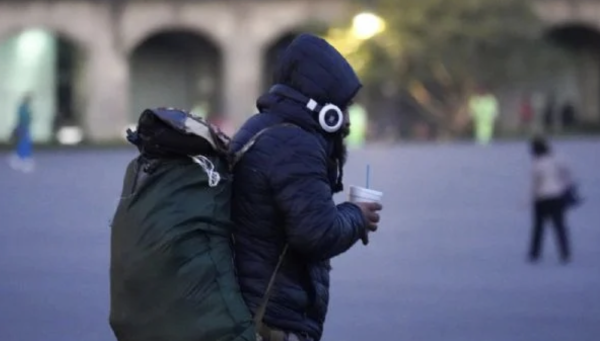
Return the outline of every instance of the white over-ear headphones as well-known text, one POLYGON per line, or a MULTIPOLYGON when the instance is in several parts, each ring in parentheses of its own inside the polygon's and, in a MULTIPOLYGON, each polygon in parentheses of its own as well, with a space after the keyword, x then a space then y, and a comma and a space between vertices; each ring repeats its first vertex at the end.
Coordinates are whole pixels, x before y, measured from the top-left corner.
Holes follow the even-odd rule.
POLYGON ((318 120, 321 127, 325 132, 332 133, 339 131, 343 124, 344 119, 344 115, 340 108, 333 104, 326 104, 319 109, 319 106, 317 102, 311 99, 310 98, 306 106, 310 110, 314 112, 318 111, 318 120))
POLYGON ((340 108, 334 104, 329 103, 322 106, 314 100, 305 96, 297 91, 285 85, 277 84, 271 88, 270 92, 278 94, 301 103, 305 103, 307 109, 314 113, 317 113, 317 119, 322 130, 328 133, 336 133, 342 128, 344 121, 344 114, 340 108))

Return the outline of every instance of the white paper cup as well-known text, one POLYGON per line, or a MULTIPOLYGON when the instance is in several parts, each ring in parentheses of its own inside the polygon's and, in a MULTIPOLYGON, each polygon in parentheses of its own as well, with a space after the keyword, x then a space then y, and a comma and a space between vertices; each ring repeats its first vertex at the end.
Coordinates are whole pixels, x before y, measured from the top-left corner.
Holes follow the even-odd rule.
POLYGON ((357 186, 350 186, 349 198, 350 202, 358 203, 361 202, 375 202, 380 203, 382 198, 383 194, 382 192, 357 186))

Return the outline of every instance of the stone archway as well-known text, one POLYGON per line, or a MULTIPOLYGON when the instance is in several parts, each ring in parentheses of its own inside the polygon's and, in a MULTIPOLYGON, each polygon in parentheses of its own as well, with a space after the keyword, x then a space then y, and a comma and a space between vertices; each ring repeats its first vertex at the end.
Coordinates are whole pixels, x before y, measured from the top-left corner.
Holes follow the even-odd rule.
MULTIPOLYGON (((10 137, 16 116, 16 109, 26 94, 32 95, 32 135, 36 142, 52 142, 63 126, 80 126, 86 102, 85 89, 83 85, 87 56, 85 48, 72 39, 56 32, 37 28, 31 28, 18 31, 10 30, 11 35, 5 34, 0 42, 0 91, 1 95, 0 110, 7 114, 0 116, 0 141, 7 141, 10 137)), ((80 135, 76 142, 80 140, 80 135)))
POLYGON ((266 44, 263 50, 262 61, 262 72, 261 87, 263 91, 267 91, 272 84, 274 74, 276 70, 280 56, 294 39, 300 34, 307 32, 320 35, 324 35, 328 32, 328 27, 324 22, 314 21, 309 22, 292 29, 281 32, 277 37, 266 44))
POLYGON ((130 68, 130 122, 134 123, 144 109, 152 107, 177 107, 185 110, 200 109, 209 115, 219 114, 222 109, 222 70, 223 58, 219 46, 203 36, 192 31, 174 29, 157 33, 147 38, 131 51, 129 58, 130 68))
POLYGON ((295 38, 298 34, 298 32, 289 32, 284 34, 275 41, 268 45, 263 54, 262 79, 262 87, 263 91, 267 91, 272 84, 274 74, 276 70, 280 56, 284 52, 287 47, 295 38))
POLYGON ((555 119, 546 118, 547 124, 559 129, 566 124, 571 124, 569 116, 565 120, 563 113, 569 104, 574 107, 576 121, 596 124, 600 123, 600 31, 588 25, 576 23, 566 23, 549 28, 546 32, 546 38, 560 46, 567 49, 573 53, 573 58, 569 72, 558 82, 561 87, 557 92, 555 119))

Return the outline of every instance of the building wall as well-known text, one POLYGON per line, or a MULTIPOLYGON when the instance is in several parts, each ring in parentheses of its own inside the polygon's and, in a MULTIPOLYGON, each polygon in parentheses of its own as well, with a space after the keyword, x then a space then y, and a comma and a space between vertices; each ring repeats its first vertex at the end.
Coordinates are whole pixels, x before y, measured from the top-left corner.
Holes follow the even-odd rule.
POLYGON ((31 92, 36 94, 32 103, 32 108, 34 115, 32 123, 32 136, 35 141, 46 142, 53 136, 51 128, 54 116, 55 99, 54 92, 56 82, 55 59, 56 39, 46 32, 39 30, 32 30, 13 37, 0 46, 0 139, 9 140, 16 122, 17 109, 26 93, 31 92))
MULTIPOLYGON (((30 0, 0 1, 0 40, 6 39, 23 30, 33 28, 44 28, 74 42, 80 49, 85 57, 80 78, 81 91, 86 96, 80 96, 77 104, 82 108, 83 124, 87 136, 98 142, 122 138, 124 129, 131 120, 131 110, 144 104, 130 102, 131 69, 130 56, 141 43, 153 35, 167 30, 178 29, 198 33, 214 43, 221 52, 223 68, 222 77, 223 111, 232 117, 236 125, 253 112, 255 100, 261 89, 263 60, 265 48, 285 33, 310 22, 317 21, 331 23, 348 17, 351 9, 347 0, 306 0, 188 1, 97 1, 75 0, 54 1, 30 0)), ((584 19, 595 27, 600 27, 600 3, 593 1, 575 1, 580 4, 575 11, 568 0, 538 0, 536 4, 539 14, 553 26, 584 19)), ((600 110, 590 109, 590 116, 600 120, 600 110)), ((596 94, 600 92, 592 89, 584 93, 596 94)))
MULTIPOLYGON (((242 1, 233 3, 218 1, 185 2, 155 1, 151 2, 139 1, 122 2, 115 7, 109 7, 112 2, 86 1, 34 1, 0 1, 0 39, 5 39, 23 30, 34 27, 46 29, 71 40, 85 52, 85 66, 80 79, 87 95, 83 104, 83 123, 87 136, 97 142, 122 138, 124 129, 130 121, 130 83, 131 67, 129 58, 138 45, 151 36, 164 31, 176 29, 198 33, 213 42, 221 51, 223 67, 223 110, 238 124, 254 111, 254 102, 261 88, 263 49, 281 35, 311 21, 331 22, 347 16, 348 5, 344 0, 242 1)), ((142 105, 134 102, 134 107, 142 105)))
MULTIPOLYGON (((580 51, 578 59, 574 61, 573 69, 565 75, 557 75, 556 85, 554 89, 558 96, 558 100, 573 101, 580 115, 580 119, 585 122, 595 124, 600 123, 600 46, 591 46, 580 51)), ((596 0, 533 0, 534 9, 538 15, 545 23, 548 30, 570 27, 587 27, 593 30, 600 31, 600 1, 596 0)))

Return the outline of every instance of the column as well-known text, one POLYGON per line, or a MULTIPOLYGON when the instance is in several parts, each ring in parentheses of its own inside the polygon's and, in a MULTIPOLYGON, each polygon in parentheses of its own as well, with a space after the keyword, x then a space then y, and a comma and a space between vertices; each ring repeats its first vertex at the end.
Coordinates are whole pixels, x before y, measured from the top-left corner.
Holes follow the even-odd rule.
POLYGON ((594 50, 589 51, 585 50, 582 57, 582 62, 580 65, 580 74, 579 78, 580 82, 580 89, 582 96, 582 106, 579 113, 579 118, 583 121, 589 123, 600 123, 600 101, 597 99, 600 95, 600 64, 598 61, 598 52, 594 50))
POLYGON ((92 49, 89 56, 87 70, 87 79, 88 97, 86 113, 84 120, 84 128, 86 136, 94 143, 103 143, 124 141, 125 129, 129 123, 128 116, 129 86, 129 74, 127 58, 110 45, 92 49))
POLYGON ((224 45, 224 100, 225 113, 229 118, 236 129, 249 117, 257 111, 256 106, 256 101, 261 93, 262 67, 262 48, 260 44, 246 34, 240 34, 228 40, 224 45))

